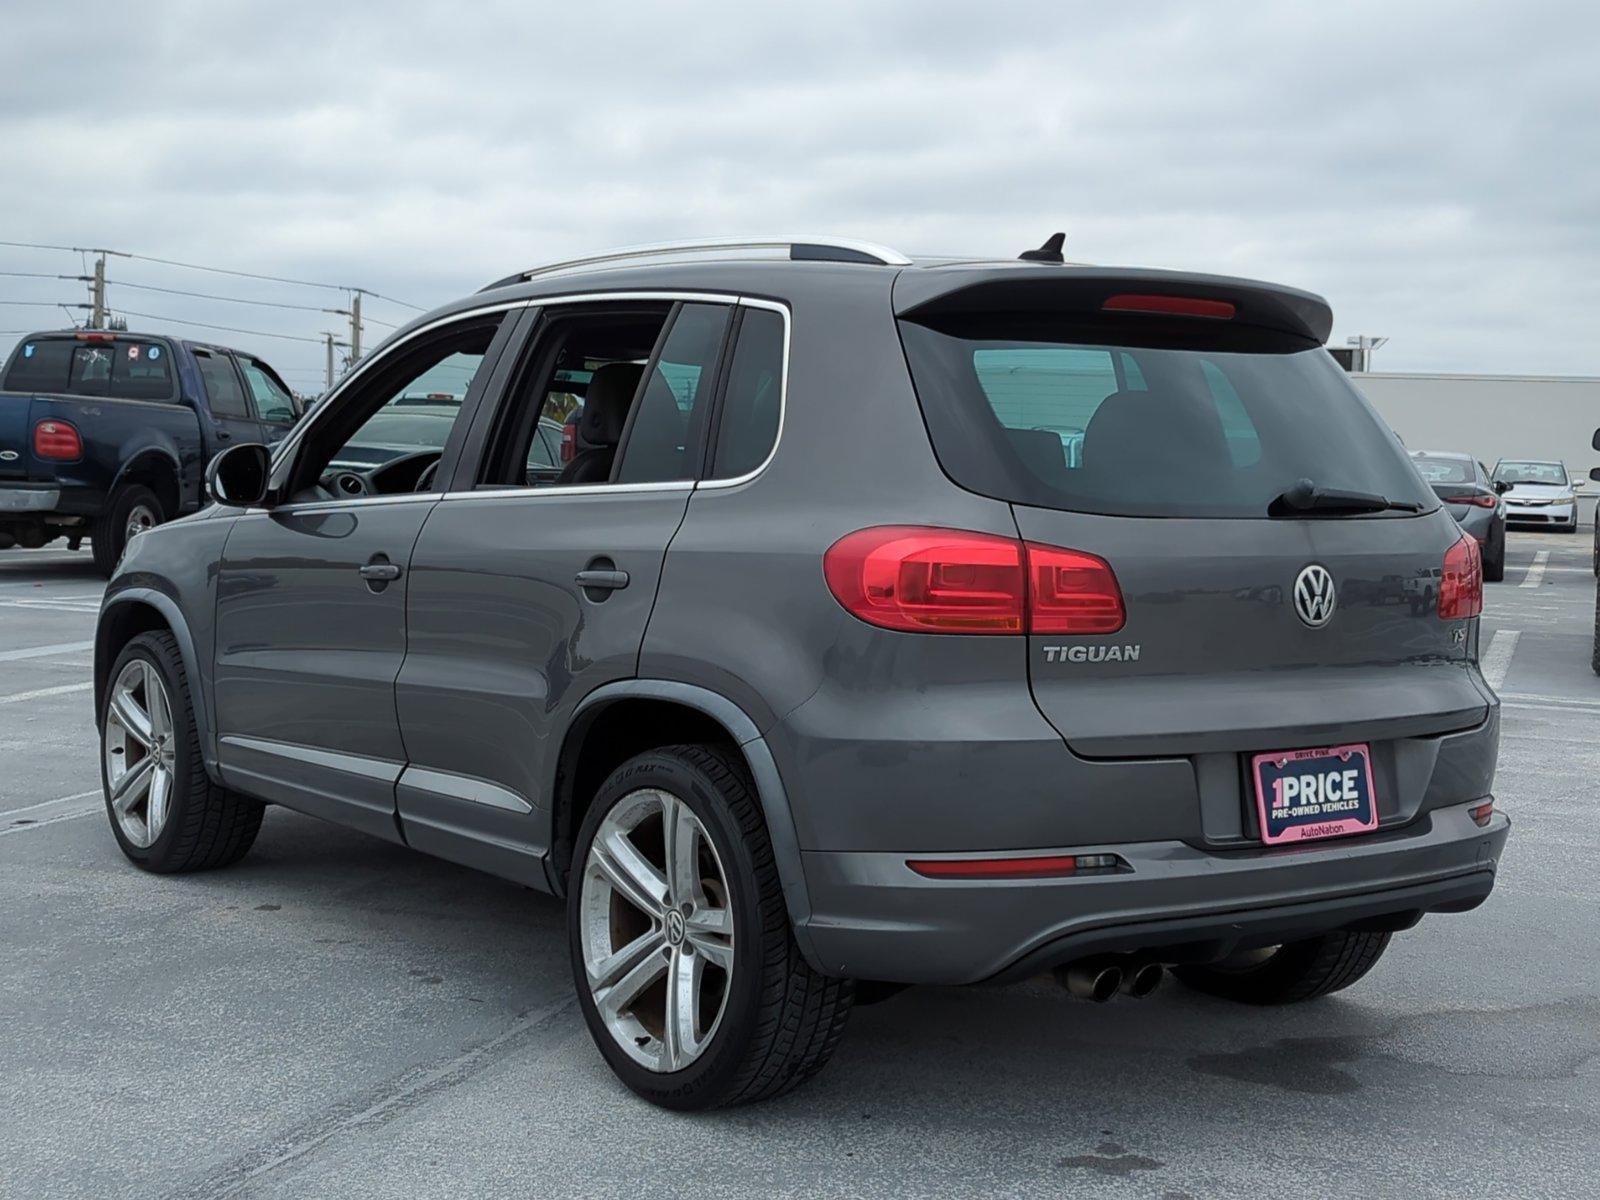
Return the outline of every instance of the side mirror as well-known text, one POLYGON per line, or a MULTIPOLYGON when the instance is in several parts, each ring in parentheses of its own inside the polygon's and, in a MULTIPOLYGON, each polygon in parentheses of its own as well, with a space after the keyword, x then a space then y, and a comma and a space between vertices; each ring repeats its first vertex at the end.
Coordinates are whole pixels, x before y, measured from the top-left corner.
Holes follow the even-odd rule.
POLYGON ((207 469, 205 479, 207 493, 214 502, 231 507, 250 507, 261 503, 266 494, 270 470, 270 454, 266 446, 256 443, 244 443, 230 448, 213 458, 207 469))
POLYGON ((1498 480, 1493 482, 1493 488, 1496 494, 1503 495, 1509 491, 1512 485, 1508 481, 1502 480, 1498 480))
POLYGON ((1591 444, 1593 449, 1600 450, 1600 429, 1597 429, 1592 439, 1591 444))
POLYGON ((1573 479, 1571 482, 1571 486, 1575 489, 1580 489, 1586 486, 1586 481, 1581 479, 1573 479))
POLYGON ((1590 480, 1600 481, 1600 467, 1590 468, 1589 475, 1590 480))

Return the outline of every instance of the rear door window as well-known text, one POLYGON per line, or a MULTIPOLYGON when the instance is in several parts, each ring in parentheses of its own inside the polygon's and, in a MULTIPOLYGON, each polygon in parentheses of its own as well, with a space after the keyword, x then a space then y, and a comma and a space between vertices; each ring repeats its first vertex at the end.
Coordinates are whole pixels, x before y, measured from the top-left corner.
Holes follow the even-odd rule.
POLYGON ((243 388, 229 356, 216 354, 196 348, 194 354, 211 410, 215 415, 248 419, 252 416, 243 388))
POLYGON ((646 387, 635 405, 624 439, 615 479, 620 484, 694 479, 699 469, 700 432, 728 321, 729 309, 721 304, 682 304, 651 371, 646 387))
POLYGON ((1050 336, 1048 318, 1016 320, 1016 337, 986 321, 982 330, 901 322, 902 337, 936 453, 947 474, 969 490, 1024 504, 1111 515, 1264 518, 1272 501, 1304 477, 1323 487, 1364 492, 1432 508, 1437 501, 1411 468, 1403 447, 1320 347, 1296 352, 1201 349, 1156 345, 1123 346, 1050 336))

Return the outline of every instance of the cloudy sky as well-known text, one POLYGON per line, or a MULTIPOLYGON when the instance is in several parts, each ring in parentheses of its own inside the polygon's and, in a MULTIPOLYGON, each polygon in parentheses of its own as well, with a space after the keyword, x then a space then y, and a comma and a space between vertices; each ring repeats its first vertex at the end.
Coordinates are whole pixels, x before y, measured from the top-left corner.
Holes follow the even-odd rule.
MULTIPOLYGON (((1589 3, 1315 3, 763 4, 225 3, 64 4, 9 0, 0 54, 0 240, 67 246, 107 246, 160 258, 361 287, 426 308, 524 265, 595 248, 696 235, 823 232, 865 237, 915 252, 1018 252, 1062 228, 1077 260, 1211 270, 1289 282, 1326 294, 1336 310, 1335 344, 1358 331, 1391 337, 1376 359, 1380 369, 1600 375, 1600 17, 1589 3)), ((204 334, 161 317, 260 331, 209 335, 262 352, 309 392, 321 371, 320 330, 338 328, 342 293, 196 272, 136 259, 111 261, 111 303, 136 326, 204 334), (155 287, 308 306, 275 308, 147 290, 155 287)), ((78 282, 0 273, 0 352, 19 330, 60 325, 85 292, 78 282)), ((0 272, 78 274, 81 255, 0 245, 0 272)), ((373 299, 369 342, 415 310, 373 299)))

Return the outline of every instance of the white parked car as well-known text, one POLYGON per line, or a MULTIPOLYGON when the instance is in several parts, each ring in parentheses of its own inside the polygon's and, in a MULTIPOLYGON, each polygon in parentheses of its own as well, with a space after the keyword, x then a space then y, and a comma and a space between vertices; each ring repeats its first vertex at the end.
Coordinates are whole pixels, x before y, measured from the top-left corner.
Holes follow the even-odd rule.
POLYGON ((1502 459, 1497 462, 1493 474, 1494 482, 1511 485, 1504 494, 1508 523, 1553 527, 1564 532, 1577 532, 1578 522, 1575 489, 1584 486, 1584 481, 1571 479, 1564 464, 1559 461, 1531 461, 1502 459))

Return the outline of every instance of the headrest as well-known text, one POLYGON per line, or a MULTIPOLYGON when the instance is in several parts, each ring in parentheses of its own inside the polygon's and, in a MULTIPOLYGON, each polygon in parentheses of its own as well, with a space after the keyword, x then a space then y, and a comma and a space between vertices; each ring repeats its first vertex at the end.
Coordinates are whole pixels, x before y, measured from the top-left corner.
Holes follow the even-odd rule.
POLYGON ((1156 391, 1122 390, 1109 395, 1097 408, 1085 430, 1082 446, 1083 466, 1101 479, 1115 478, 1121 491, 1148 493, 1152 477, 1162 476, 1176 487, 1198 486, 1230 464, 1226 436, 1213 403, 1187 393, 1168 394, 1156 391))
POLYGON ((579 440, 588 447, 616 447, 620 441, 631 404, 643 370, 642 365, 626 362, 607 363, 596 370, 590 380, 578 429, 579 440))

